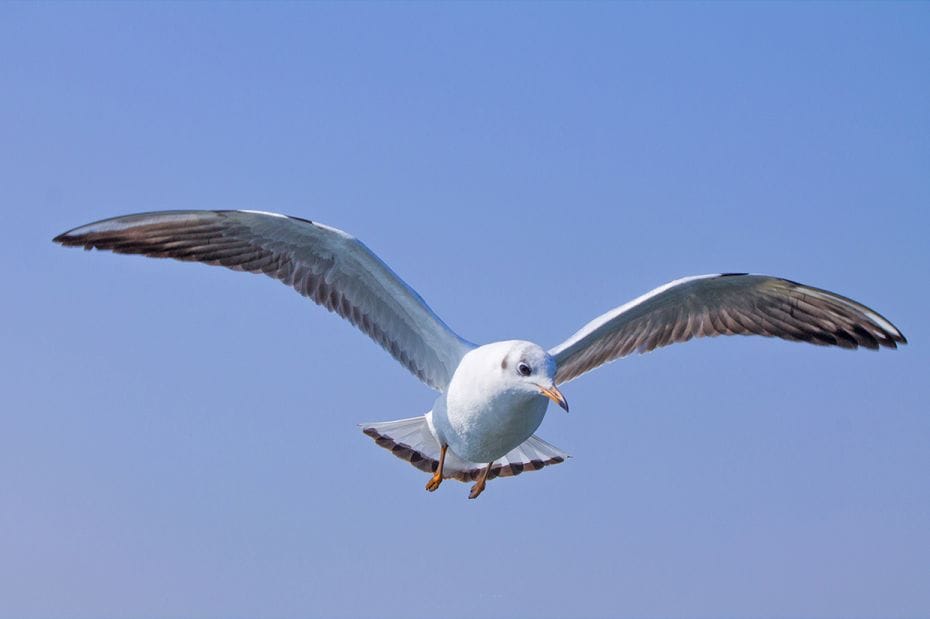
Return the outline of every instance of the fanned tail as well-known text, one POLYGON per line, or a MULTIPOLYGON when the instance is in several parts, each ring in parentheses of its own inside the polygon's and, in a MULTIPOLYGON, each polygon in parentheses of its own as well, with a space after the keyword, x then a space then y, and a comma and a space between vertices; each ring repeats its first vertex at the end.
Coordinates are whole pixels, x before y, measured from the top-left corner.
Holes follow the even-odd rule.
MULTIPOLYGON (((430 428, 427 415, 403 420, 361 424, 362 430, 380 446, 424 472, 433 473, 438 467, 440 445, 430 428)), ((496 461, 487 478, 515 476, 527 471, 533 471, 562 462, 570 456, 535 435, 496 461)), ((444 465, 444 477, 465 482, 475 481, 487 463, 473 463, 461 459, 449 450, 444 465)))

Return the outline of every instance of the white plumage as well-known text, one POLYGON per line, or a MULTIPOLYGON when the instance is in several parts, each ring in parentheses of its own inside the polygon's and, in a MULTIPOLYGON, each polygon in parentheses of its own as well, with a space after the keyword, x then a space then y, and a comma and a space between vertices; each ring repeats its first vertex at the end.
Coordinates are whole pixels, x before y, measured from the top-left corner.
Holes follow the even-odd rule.
POLYGON ((361 242, 340 230, 298 218, 256 211, 168 211, 111 218, 72 230, 53 239, 60 244, 200 262, 269 275, 344 318, 368 335, 423 382, 440 392, 431 411, 422 417, 362 425, 364 431, 381 445, 422 470, 435 472, 426 489, 436 490, 443 478, 477 481, 469 498, 480 495, 487 479, 518 474, 562 462, 567 455, 533 435, 543 419, 550 399, 569 410, 557 386, 620 357, 703 336, 750 334, 849 348, 894 348, 907 340, 890 322, 871 309, 840 295, 775 277, 744 274, 703 275, 675 280, 596 318, 550 351, 526 341, 506 341, 477 346, 455 334, 427 305, 422 298, 361 242))

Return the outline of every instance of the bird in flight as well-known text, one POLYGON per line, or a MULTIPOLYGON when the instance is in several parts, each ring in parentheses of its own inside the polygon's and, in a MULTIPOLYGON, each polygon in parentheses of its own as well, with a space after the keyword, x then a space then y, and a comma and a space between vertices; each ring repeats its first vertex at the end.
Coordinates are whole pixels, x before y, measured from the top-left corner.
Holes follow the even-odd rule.
POLYGON ((430 308, 420 296, 359 240, 340 230, 304 219, 266 212, 239 210, 154 212, 117 217, 82 226, 54 238, 61 245, 198 262, 271 276, 344 318, 374 340, 419 379, 440 393, 429 412, 421 416, 393 421, 362 424, 361 429, 378 444, 431 476, 425 488, 434 492, 446 478, 474 483, 468 498, 479 497, 489 479, 516 475, 563 462, 568 455, 534 435, 551 401, 568 412, 569 405, 558 387, 601 365, 636 352, 642 353, 697 337, 724 335, 758 335, 846 348, 894 348, 907 341, 898 329, 874 310, 837 294, 777 277, 739 273, 694 276, 675 280, 597 317, 560 344, 548 350, 530 341, 513 340, 476 345, 455 334, 430 308))

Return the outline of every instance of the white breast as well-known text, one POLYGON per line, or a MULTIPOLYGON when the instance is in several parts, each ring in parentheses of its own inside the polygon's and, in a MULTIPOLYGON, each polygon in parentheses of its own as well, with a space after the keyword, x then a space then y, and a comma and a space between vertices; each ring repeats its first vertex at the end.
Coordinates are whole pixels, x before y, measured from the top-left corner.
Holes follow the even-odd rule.
POLYGON ((447 390, 434 404, 433 421, 439 440, 446 443, 458 457, 476 463, 485 463, 498 459, 528 439, 540 425, 547 409, 548 400, 540 394, 518 388, 507 378, 509 374, 500 371, 503 346, 511 343, 496 343, 473 350, 465 356, 453 376, 447 390))

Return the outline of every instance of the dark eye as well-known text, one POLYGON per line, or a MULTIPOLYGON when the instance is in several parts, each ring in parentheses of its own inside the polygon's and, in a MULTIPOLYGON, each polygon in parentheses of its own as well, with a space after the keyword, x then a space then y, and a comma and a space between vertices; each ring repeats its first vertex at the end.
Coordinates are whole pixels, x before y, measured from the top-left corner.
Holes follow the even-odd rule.
POLYGON ((532 371, 528 364, 521 362, 518 366, 518 371, 520 375, 525 376, 529 376, 532 372, 532 371))

